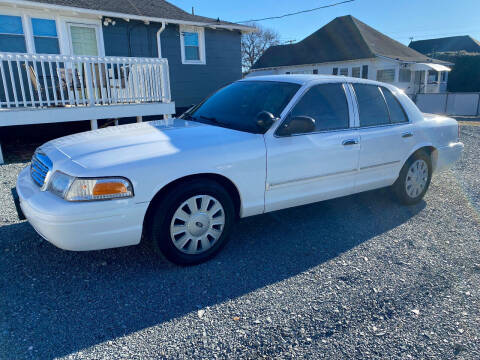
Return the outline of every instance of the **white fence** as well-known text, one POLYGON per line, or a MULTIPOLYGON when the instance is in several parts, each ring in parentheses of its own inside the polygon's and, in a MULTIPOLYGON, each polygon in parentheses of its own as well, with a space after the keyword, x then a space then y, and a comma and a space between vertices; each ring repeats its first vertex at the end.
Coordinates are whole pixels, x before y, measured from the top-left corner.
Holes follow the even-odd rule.
POLYGON ((433 93, 429 94, 417 94, 416 99, 416 103, 420 110, 427 113, 432 113, 462 116, 480 116, 480 93, 433 93))
POLYGON ((0 53, 0 109, 38 108, 55 107, 78 107, 120 104, 137 104, 157 102, 169 103, 171 99, 169 77, 168 63, 167 59, 149 58, 105 57, 0 53))

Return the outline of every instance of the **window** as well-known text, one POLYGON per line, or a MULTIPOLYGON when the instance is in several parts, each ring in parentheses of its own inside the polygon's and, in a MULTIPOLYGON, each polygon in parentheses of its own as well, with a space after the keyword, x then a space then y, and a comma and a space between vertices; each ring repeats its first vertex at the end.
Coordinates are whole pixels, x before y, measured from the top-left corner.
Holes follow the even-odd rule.
POLYGON ((428 73, 428 83, 430 84, 437 83, 438 81, 438 72, 434 70, 429 70, 428 73))
POLYGON ((399 82, 408 83, 411 81, 411 70, 407 69, 400 69, 399 72, 399 82))
POLYGON ((341 68, 340 71, 340 75, 343 76, 348 76, 348 68, 341 68))
POLYGON ((326 84, 322 85, 313 86, 301 99, 295 106, 288 118, 299 116, 308 116, 315 120, 316 131, 323 131, 344 129, 349 128, 349 110, 344 90, 342 84, 326 84))
POLYGON ((184 39, 185 59, 185 60, 190 61, 199 61, 200 59, 199 44, 199 40, 198 33, 184 32, 183 35, 184 39))
POLYGON ((369 69, 368 65, 363 65, 362 68, 362 78, 364 79, 368 79, 369 75, 369 69))
POLYGON ((352 70, 352 77, 359 78, 360 78, 360 67, 353 67, 352 70))
POLYGON ((394 96, 390 90, 384 87, 380 87, 385 98, 389 111, 390 119, 391 123, 399 123, 408 122, 408 119, 404 110, 397 98, 394 96))
POLYGON ((181 26, 180 29, 181 49, 182 55, 182 64, 205 64, 204 32, 203 28, 181 26))
POLYGON ((0 15, 0 51, 9 52, 17 52, 26 53, 26 45, 21 16, 0 15))
POLYGON ((395 79, 395 69, 385 69, 383 70, 377 70, 377 81, 389 83, 393 83, 395 79))
POLYGON ((357 100, 359 110, 360 124, 361 127, 375 126, 389 124, 390 122, 388 110, 383 96, 378 87, 373 85, 359 84, 353 84, 357 100))
POLYGON ((221 126, 241 131, 256 133, 264 133, 264 129, 260 129, 257 124, 257 116, 260 112, 265 111, 272 113, 275 117, 279 117, 285 107, 300 88, 299 84, 285 82, 263 81, 238 81, 221 89, 203 102, 182 116, 187 120, 191 120, 208 123, 212 125, 221 126))
POLYGON ((338 68, 333 68, 332 74, 334 75, 338 75, 338 68))
POLYGON ((447 71, 443 71, 445 72, 441 72, 441 80, 442 82, 446 82, 447 80, 447 71))
POLYGON ((78 24, 70 24, 70 31, 71 43, 72 51, 73 55, 83 55, 98 56, 99 51, 98 50, 97 35, 95 26, 91 26, 78 24))
POLYGON ((318 74, 318 72, 319 74, 318 69, 314 69, 313 72, 313 74, 318 74))
POLYGON ((44 19, 36 18, 31 18, 35 51, 36 53, 47 54, 59 54, 60 52, 56 24, 55 20, 44 19))

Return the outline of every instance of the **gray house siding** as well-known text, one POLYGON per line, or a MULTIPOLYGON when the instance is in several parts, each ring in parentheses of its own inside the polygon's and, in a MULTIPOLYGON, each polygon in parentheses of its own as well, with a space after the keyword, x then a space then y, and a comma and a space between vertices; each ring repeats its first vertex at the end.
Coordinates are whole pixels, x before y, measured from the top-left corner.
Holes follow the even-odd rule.
MULTIPOLYGON (((241 78, 241 33, 237 31, 210 29, 205 29, 205 39, 206 65, 190 65, 182 64, 181 55, 179 25, 169 24, 161 34, 161 43, 162 57, 167 58, 169 62, 172 99, 176 102, 177 108, 183 108, 199 102, 204 98, 224 85, 241 78)), ((116 25, 104 27, 103 31, 106 56, 157 57, 156 34, 161 24, 152 24, 146 25, 142 22, 136 21, 127 22, 116 18, 116 25)))

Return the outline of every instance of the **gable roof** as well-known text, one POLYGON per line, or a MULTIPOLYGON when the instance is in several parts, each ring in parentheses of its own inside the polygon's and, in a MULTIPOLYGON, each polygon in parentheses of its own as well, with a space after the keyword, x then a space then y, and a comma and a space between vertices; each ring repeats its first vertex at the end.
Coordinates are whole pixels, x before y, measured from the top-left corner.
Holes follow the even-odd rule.
POLYGON ((274 46, 270 47, 255 64, 251 69, 256 69, 283 66, 310 64, 372 58, 381 56, 407 62, 438 62, 390 38, 350 15, 336 18, 306 38, 296 44, 274 46))
POLYGON ((432 54, 436 52, 451 52, 464 51, 470 53, 480 53, 480 42, 467 35, 462 36, 456 36, 432 39, 413 41, 409 44, 409 47, 424 54, 432 54))
POLYGON ((18 3, 22 3, 26 5, 43 4, 49 7, 63 7, 67 10, 86 10, 97 13, 104 16, 134 18, 160 22, 162 21, 201 25, 207 25, 232 28, 248 31, 253 31, 252 27, 242 25, 202 16, 193 15, 164 0, 32 0, 20 1, 6 0, 6 2, 18 3))

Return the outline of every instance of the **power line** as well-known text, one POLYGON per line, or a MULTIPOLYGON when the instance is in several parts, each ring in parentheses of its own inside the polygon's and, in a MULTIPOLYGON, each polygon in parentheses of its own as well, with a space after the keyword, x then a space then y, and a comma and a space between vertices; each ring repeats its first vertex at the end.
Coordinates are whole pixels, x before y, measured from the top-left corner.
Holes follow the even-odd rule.
POLYGON ((269 17, 258 19, 254 19, 242 21, 236 21, 236 23, 244 23, 257 22, 267 20, 279 19, 304 13, 312 12, 315 11, 340 5, 347 3, 353 2, 356 0, 346 0, 344 1, 339 2, 332 4, 323 6, 311 9, 305 10, 300 11, 277 16, 269 17))

